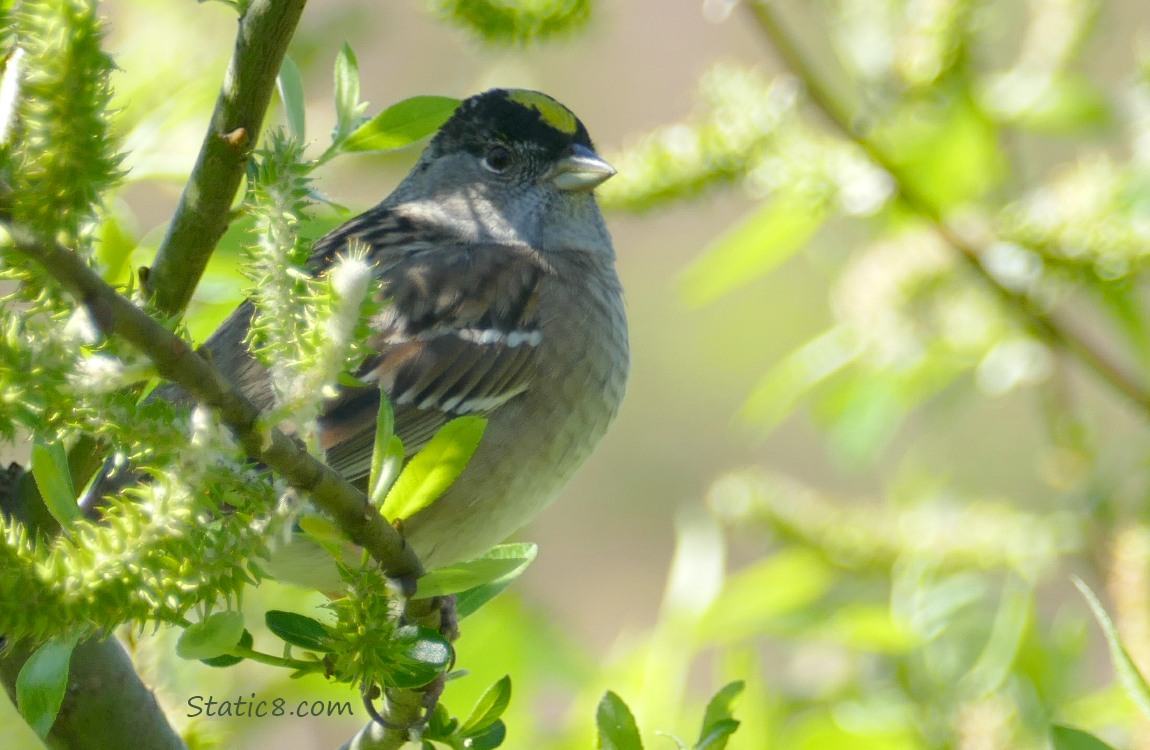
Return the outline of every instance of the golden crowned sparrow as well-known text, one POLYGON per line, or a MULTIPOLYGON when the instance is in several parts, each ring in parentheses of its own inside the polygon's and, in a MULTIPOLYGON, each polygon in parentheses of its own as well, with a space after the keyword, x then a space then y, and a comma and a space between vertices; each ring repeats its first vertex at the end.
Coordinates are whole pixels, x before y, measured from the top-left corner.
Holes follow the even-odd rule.
MULTIPOLYGON (((526 523, 555 496, 600 440, 620 405, 629 368, 627 329, 613 246, 591 190, 615 173, 594 151, 585 127, 567 108, 546 95, 530 91, 495 89, 466 99, 433 138, 416 165, 386 200, 317 241, 309 268, 320 273, 351 244, 365 245, 381 281, 380 294, 389 302, 370 323, 374 352, 355 374, 366 386, 342 388, 325 406, 318 425, 327 462, 352 482, 367 485, 381 383, 395 409, 395 429, 410 457, 449 419, 457 415, 478 414, 489 419, 485 435, 465 471, 438 501, 404 520, 404 533, 429 570, 477 556, 526 523)), ((204 345, 216 366, 263 409, 274 403, 269 374, 244 345, 254 308, 250 301, 241 305, 204 345)))

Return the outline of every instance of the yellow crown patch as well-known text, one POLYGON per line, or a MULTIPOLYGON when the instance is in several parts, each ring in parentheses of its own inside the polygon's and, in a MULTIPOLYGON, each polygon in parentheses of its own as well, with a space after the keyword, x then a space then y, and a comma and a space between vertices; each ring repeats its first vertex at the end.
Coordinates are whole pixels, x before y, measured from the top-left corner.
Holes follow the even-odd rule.
POLYGON ((570 135, 576 134, 578 126, 577 118, 570 110, 554 99, 542 93, 521 89, 511 89, 506 92, 509 99, 538 112, 543 121, 560 132, 570 135))

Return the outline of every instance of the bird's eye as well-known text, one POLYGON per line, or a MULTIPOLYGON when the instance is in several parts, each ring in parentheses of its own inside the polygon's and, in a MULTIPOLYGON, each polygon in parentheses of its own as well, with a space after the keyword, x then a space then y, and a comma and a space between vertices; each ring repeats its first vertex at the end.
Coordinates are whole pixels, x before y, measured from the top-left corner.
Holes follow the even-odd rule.
POLYGON ((502 173, 511 165, 513 158, 511 152, 506 148, 502 146, 493 146, 487 150, 484 159, 484 166, 491 171, 497 173, 502 173))

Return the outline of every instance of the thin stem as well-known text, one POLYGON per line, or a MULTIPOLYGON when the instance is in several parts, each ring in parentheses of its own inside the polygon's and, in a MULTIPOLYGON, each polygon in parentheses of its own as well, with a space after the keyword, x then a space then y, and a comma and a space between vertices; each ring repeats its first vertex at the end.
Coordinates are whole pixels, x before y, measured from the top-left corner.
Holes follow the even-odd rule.
POLYGON ((307 0, 252 0, 247 6, 240 21, 233 55, 197 160, 145 283, 146 292, 157 308, 168 314, 179 314, 187 306, 216 245, 228 227, 230 211, 252 149, 258 140, 282 60, 307 0))
POLYGON ((816 70, 794 40, 783 27, 770 0, 749 0, 747 5, 761 30, 784 63, 803 84, 809 98, 841 134, 864 150, 871 159, 891 176, 905 205, 931 224, 938 235, 957 252, 982 281, 990 288, 1048 344, 1065 350, 1102 380, 1134 404, 1145 416, 1150 417, 1150 388, 1089 338, 1052 313, 1038 309, 1027 296, 1005 286, 988 271, 981 261, 986 242, 975 242, 962 236, 946 223, 936 207, 912 186, 900 169, 875 142, 855 130, 851 113, 816 70))

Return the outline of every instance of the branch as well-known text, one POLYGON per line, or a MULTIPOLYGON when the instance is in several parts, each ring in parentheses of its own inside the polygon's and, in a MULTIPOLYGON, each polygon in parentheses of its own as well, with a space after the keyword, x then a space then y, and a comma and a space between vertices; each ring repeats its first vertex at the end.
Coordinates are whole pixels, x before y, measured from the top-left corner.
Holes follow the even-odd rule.
POLYGON ((230 211, 253 145, 258 139, 283 57, 297 25, 306 0, 251 0, 240 20, 235 47, 199 156, 182 194, 171 223, 145 282, 146 292, 152 303, 167 314, 181 313, 190 300, 216 245, 228 226, 230 211))
MULTIPOLYGON (((408 597, 405 615, 412 621, 440 630, 443 615, 439 598, 414 600, 416 581, 425 571, 411 547, 355 487, 327 465, 320 462, 276 428, 260 428, 261 411, 194 350, 105 283, 80 256, 57 243, 39 241, 20 226, 8 226, 15 248, 38 263, 84 305, 105 335, 118 335, 149 357, 161 375, 183 387, 200 402, 213 409, 233 432, 249 456, 272 468, 296 488, 308 493, 319 508, 330 515, 343 533, 370 553, 387 576, 400 580, 408 597)), ((373 744, 361 746, 386 750, 401 747, 408 739, 408 728, 420 722, 428 704, 434 705, 439 685, 438 681, 417 690, 387 690, 383 716, 388 725, 363 730, 374 734, 373 744)))
POLYGON ((388 576, 412 583, 424 572, 421 563, 399 533, 370 505, 366 496, 328 466, 312 456, 278 429, 261 427, 261 411, 194 350, 103 281, 80 256, 55 242, 40 241, 20 226, 8 226, 15 248, 41 265, 82 303, 106 335, 119 335, 148 357, 163 377, 183 387, 200 402, 213 409, 231 429, 249 457, 268 465, 296 488, 310 494, 318 507, 330 515, 350 540, 367 549, 388 576))
POLYGON ((841 134, 864 150, 871 159, 891 176, 904 203, 933 226, 935 232, 961 256, 986 285, 990 288, 1045 341, 1070 353, 1097 376, 1130 401, 1146 416, 1150 417, 1150 387, 1112 358, 1087 337, 1054 314, 1037 308, 1028 297, 1005 286, 988 271, 981 261, 984 250, 990 243, 966 238, 948 224, 930 201, 913 189, 896 164, 872 141, 855 129, 851 114, 782 26, 773 3, 769 0, 750 0, 747 5, 765 36, 791 72, 803 83, 809 98, 841 134))

